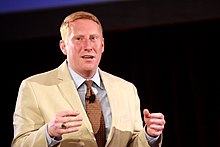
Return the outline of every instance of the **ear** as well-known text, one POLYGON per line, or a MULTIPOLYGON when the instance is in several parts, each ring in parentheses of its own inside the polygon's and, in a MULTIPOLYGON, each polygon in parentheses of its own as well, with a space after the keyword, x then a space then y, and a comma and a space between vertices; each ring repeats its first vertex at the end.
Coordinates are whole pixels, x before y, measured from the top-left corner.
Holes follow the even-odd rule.
POLYGON ((66 55, 67 54, 65 42, 64 40, 60 40, 59 44, 60 48, 64 55, 66 55))
POLYGON ((104 51, 104 44, 105 46, 104 41, 104 37, 102 40, 102 54, 104 51))

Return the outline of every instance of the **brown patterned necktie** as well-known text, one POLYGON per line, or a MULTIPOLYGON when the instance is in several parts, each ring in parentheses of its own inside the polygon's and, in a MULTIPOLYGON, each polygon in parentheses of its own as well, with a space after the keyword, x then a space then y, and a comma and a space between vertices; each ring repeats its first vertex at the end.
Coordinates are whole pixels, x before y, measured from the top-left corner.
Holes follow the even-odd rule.
POLYGON ((102 112, 102 110, 101 106, 97 97, 94 93, 92 89, 92 85, 93 81, 91 80, 86 80, 85 83, 87 87, 87 90, 85 98, 86 98, 86 111, 89 119, 92 125, 93 130, 98 146, 99 147, 104 147, 106 142, 105 126, 104 119, 102 112))

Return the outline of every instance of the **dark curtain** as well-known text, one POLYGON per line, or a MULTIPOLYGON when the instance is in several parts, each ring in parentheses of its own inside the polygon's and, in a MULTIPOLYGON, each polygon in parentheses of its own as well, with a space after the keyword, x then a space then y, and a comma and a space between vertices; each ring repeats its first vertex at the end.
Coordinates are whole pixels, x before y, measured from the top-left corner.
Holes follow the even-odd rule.
MULTIPOLYGON (((220 23, 219 19, 214 21, 174 24, 159 26, 117 30, 113 30, 104 32, 105 42, 105 49, 100 66, 103 70, 114 74, 134 83, 137 87, 141 103, 141 112, 144 108, 148 108, 152 112, 161 112, 165 115, 166 123, 164 131, 164 136, 163 147, 186 147, 190 146, 199 147, 220 147, 220 123, 219 118, 220 106, 218 105, 219 91, 219 56, 218 51, 220 48, 219 29, 220 23)), ((1 124, 1 138, 9 147, 13 136, 13 130, 12 119, 18 88, 21 80, 33 74, 45 71, 53 68, 59 65, 65 58, 59 49, 59 36, 44 38, 34 38, 23 40, 16 40, 0 42, 2 53, 2 77, 4 85, 3 96, 5 107, 2 111, 1 124)))
POLYGON ((166 127, 164 131, 164 147, 184 147, 188 146, 209 147, 220 147, 219 139, 220 127, 219 119, 220 113, 220 107, 218 104, 219 92, 219 57, 218 50, 220 49, 219 26, 219 21, 213 21, 211 22, 201 22, 169 25, 138 29, 131 31, 118 32, 110 33, 110 38, 107 38, 105 57, 101 65, 108 71, 112 71, 116 74, 132 82, 137 86, 141 102, 142 109, 147 108, 153 112, 160 112, 164 113, 166 120, 166 127))

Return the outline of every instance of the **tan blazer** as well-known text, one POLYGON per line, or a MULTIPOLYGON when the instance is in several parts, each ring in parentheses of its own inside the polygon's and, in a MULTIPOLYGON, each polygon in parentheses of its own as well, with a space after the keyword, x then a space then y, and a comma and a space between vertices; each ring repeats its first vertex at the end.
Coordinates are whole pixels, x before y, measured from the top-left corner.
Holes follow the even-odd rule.
MULTIPOLYGON (((47 147, 46 135, 45 135, 47 124, 57 112, 69 109, 79 110, 83 118, 83 124, 79 131, 74 133, 64 134, 61 143, 57 146, 62 147, 97 147, 93 133, 92 128, 82 104, 76 88, 67 68, 66 61, 64 61, 59 67, 51 71, 36 75, 23 80, 19 89, 18 97, 13 118, 14 130, 14 138, 12 142, 12 147, 47 147)), ((120 78, 100 70, 100 74, 108 96, 112 114, 112 123, 109 135, 107 140, 106 147, 147 147, 149 146, 143 131, 142 120, 140 110, 140 104, 136 89, 134 85, 120 78)))

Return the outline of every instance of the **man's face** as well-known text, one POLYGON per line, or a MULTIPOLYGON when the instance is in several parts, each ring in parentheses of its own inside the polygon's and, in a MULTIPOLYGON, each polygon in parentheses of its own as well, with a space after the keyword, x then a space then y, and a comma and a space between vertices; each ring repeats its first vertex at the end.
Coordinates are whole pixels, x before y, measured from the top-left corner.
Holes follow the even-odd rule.
POLYGON ((63 48, 63 53, 67 55, 67 59, 68 63, 73 70, 85 78, 91 78, 95 73, 101 60, 102 54, 104 51, 104 39, 102 35, 102 32, 98 24, 91 20, 85 19, 80 19, 75 21, 68 24, 71 29, 66 40, 67 41, 62 42, 65 44, 63 48))

